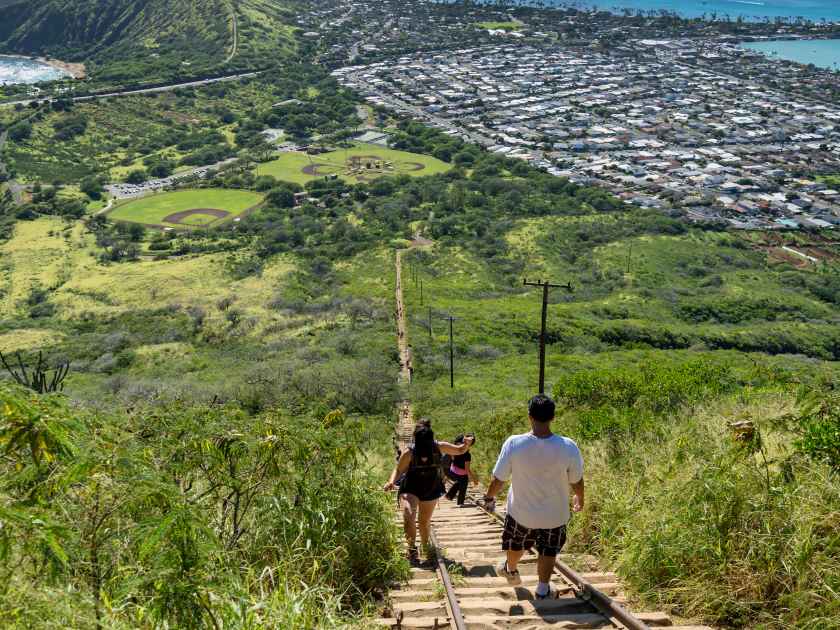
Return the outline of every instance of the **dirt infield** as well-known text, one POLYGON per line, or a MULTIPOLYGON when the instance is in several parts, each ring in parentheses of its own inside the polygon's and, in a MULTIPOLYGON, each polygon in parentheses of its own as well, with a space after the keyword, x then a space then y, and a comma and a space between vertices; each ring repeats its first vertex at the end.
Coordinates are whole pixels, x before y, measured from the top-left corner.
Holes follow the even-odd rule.
POLYGON ((393 175, 402 172, 415 172, 424 170, 426 166, 418 162, 390 162, 377 155, 352 155, 342 165, 331 163, 312 163, 302 168, 301 172, 306 175, 318 177, 344 174, 353 176, 362 181, 371 181, 385 175, 393 175))
POLYGON ((334 165, 322 163, 318 164, 311 164, 304 167, 300 171, 307 175, 318 177, 337 174, 341 171, 341 167, 334 165))
POLYGON ((187 217, 198 215, 207 215, 215 217, 215 220, 219 220, 227 217, 231 214, 224 210, 208 208, 200 208, 176 212, 163 218, 163 222, 175 225, 181 225, 187 217))

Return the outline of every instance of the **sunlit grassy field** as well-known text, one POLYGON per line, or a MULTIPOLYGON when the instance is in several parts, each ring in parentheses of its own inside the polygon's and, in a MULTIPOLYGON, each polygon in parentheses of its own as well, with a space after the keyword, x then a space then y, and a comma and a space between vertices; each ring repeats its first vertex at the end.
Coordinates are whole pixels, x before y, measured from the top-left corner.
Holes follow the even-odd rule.
POLYGON ((165 193, 153 194, 119 206, 109 213, 110 219, 153 225, 166 225, 174 227, 184 225, 207 225, 225 220, 229 220, 241 215, 244 211, 261 203, 263 197, 256 193, 248 191, 220 189, 198 189, 165 193), (194 215, 178 222, 169 222, 164 220, 172 214, 195 209, 215 209, 229 212, 228 216, 222 219, 208 215, 194 215))
POLYGON ((260 175, 271 175, 280 180, 302 184, 324 176, 334 174, 351 183, 366 181, 387 175, 405 174, 418 177, 443 173, 449 170, 452 166, 430 156, 401 151, 375 145, 362 143, 355 143, 352 148, 338 150, 318 155, 309 156, 304 153, 292 152, 285 153, 275 160, 259 165, 256 172, 260 175), (362 160, 361 166, 355 169, 348 166, 348 160, 371 157, 371 160, 362 160), (315 167, 315 173, 306 173, 305 169, 315 167), (366 168, 369 162, 372 168, 366 168), (377 162, 383 163, 380 168, 377 162), (386 162, 391 164, 385 167, 386 162))
POLYGON ((513 31, 521 29, 522 25, 521 23, 509 21, 503 22, 498 22, 487 21, 483 22, 480 22, 476 24, 479 28, 497 30, 513 31))

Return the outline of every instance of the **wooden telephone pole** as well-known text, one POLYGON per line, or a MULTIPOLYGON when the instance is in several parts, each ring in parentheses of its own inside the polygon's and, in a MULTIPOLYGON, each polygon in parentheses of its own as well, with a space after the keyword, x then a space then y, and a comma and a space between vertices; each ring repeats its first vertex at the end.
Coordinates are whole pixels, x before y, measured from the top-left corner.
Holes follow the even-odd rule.
POLYGON ((543 291, 542 302, 541 329, 539 348, 539 394, 545 394, 545 362, 547 313, 549 292, 551 288, 563 288, 570 292, 573 290, 570 282, 564 285, 557 284, 553 284, 548 281, 539 280, 536 282, 530 282, 525 279, 524 286, 541 287, 543 291))

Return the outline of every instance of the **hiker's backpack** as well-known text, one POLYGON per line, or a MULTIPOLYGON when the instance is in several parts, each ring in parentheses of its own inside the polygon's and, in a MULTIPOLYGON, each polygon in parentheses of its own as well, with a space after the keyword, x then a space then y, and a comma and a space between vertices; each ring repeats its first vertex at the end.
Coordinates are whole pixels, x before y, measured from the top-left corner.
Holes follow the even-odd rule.
POLYGON ((453 459, 451 455, 447 454, 443 454, 440 459, 440 464, 441 472, 445 477, 451 467, 453 459))
POLYGON ((420 478, 426 483, 431 485, 435 483, 442 482, 443 478, 442 471, 442 454, 440 450, 436 445, 429 462, 425 463, 421 463, 418 458, 412 444, 411 446, 412 454, 411 466, 405 475, 413 474, 420 478))

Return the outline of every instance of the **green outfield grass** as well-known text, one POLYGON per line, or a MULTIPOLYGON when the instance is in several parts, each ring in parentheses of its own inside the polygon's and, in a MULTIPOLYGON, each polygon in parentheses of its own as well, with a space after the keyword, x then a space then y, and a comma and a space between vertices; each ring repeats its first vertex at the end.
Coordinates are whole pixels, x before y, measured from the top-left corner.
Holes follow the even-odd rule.
POLYGON ((271 175, 281 180, 303 184, 323 176, 334 174, 346 181, 353 183, 372 180, 382 176, 404 174, 415 176, 423 176, 444 173, 452 166, 431 156, 401 151, 366 143, 355 143, 351 148, 338 150, 318 155, 309 156, 304 153, 296 152, 286 153, 276 160, 259 165, 257 175, 271 175), (347 164, 354 159, 358 160, 356 168, 347 164))
POLYGON ((262 201, 263 197, 256 193, 246 191, 219 189, 196 189, 151 195, 119 206, 109 213, 109 217, 115 220, 153 225, 182 226, 208 226, 240 216, 244 211, 257 205, 262 201), (173 214, 196 209, 212 209, 228 212, 228 216, 221 218, 207 214, 197 214, 185 217, 178 221, 165 220, 173 214))
POLYGON ((522 25, 516 22, 508 21, 506 22, 480 22, 476 24, 479 28, 496 30, 515 31, 520 29, 522 25))

